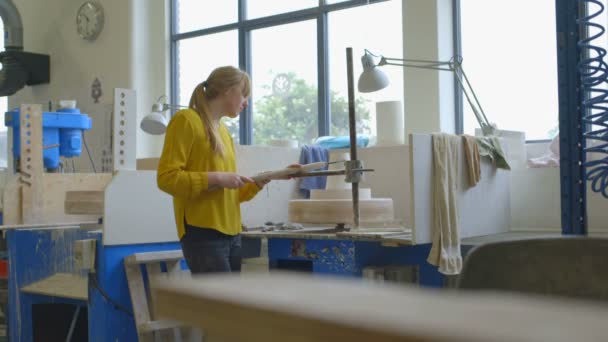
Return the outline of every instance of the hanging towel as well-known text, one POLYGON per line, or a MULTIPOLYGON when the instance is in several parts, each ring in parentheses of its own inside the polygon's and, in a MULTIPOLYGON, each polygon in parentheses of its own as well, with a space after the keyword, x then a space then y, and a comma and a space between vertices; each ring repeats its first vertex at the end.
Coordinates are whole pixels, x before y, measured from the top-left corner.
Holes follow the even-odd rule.
POLYGON ((433 157, 432 187, 433 209, 433 233, 432 246, 427 260, 430 264, 438 266, 438 271, 447 275, 459 274, 462 268, 462 259, 460 249, 460 241, 458 227, 458 213, 456 193, 459 177, 460 137, 446 134, 440 133, 432 135, 433 157))
MULTIPOLYGON (((317 162, 329 162, 329 156, 328 149, 317 145, 303 145, 301 151, 299 162, 301 164, 307 164, 317 162)), ((320 177, 305 177, 301 179, 300 186, 300 191, 305 198, 310 198, 310 190, 317 189, 325 189, 327 177, 325 175, 320 177)))
POLYGON ((463 144, 465 155, 467 169, 468 173, 469 187, 473 187, 479 182, 481 174, 480 165, 480 154, 477 142, 475 137, 468 135, 463 135, 463 144))

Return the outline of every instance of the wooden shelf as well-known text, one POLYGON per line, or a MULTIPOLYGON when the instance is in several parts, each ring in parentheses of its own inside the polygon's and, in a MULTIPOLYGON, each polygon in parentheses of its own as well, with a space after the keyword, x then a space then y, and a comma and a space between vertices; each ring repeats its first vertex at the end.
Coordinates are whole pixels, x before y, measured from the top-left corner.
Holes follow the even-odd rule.
POLYGON ((86 301, 88 300, 88 278, 76 274, 62 273, 57 273, 49 277, 21 288, 22 292, 33 294, 67 298, 86 301))

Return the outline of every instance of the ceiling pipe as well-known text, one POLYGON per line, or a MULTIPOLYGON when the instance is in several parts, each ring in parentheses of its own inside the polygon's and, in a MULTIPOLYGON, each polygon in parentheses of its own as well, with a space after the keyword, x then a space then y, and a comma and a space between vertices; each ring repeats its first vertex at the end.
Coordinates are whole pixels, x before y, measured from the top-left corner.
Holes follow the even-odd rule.
POLYGON ((23 51, 23 27, 20 13, 12 0, 0 0, 0 16, 4 24, 5 50, 12 50, 23 51))

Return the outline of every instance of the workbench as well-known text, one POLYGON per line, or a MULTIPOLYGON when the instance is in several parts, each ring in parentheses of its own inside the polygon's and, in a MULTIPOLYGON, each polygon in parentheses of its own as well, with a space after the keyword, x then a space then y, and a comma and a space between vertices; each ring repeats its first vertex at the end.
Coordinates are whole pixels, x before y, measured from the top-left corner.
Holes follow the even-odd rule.
POLYGON ((9 300, 10 304, 9 325, 10 341, 37 341, 42 333, 47 341, 65 340, 71 324, 75 322, 73 341, 86 339, 77 337, 88 336, 88 341, 137 341, 135 326, 123 263, 123 259, 130 254, 153 251, 172 250, 181 248, 178 242, 116 246, 107 246, 103 244, 103 234, 101 230, 85 230, 77 228, 66 228, 56 227, 52 229, 12 230, 7 232, 8 249, 10 266, 9 283, 9 300), (96 240, 96 264, 94 273, 83 272, 76 268, 74 261, 75 256, 74 241, 89 239, 96 240), (76 308, 80 308, 77 319, 73 319, 76 315, 76 308), (54 332, 60 335, 47 335, 54 332), (105 298, 101 291, 112 301, 105 298))
POLYGON ((432 245, 428 244, 413 245, 410 231, 404 228, 387 230, 377 229, 366 229, 336 232, 332 227, 312 227, 300 230, 261 232, 244 232, 242 237, 257 239, 267 239, 269 267, 273 269, 306 272, 354 277, 361 277, 364 268, 370 266, 408 266, 412 268, 411 280, 424 286, 437 287, 442 287, 444 283, 444 278, 435 267, 425 262, 432 245))

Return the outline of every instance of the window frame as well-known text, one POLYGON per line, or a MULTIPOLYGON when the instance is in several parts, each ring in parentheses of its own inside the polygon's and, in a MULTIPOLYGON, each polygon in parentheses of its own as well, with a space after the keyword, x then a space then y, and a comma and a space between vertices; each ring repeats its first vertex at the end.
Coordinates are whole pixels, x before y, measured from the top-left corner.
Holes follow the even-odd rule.
MULTIPOLYGON (((239 67, 250 74, 252 69, 251 60, 251 31, 255 30, 310 20, 316 20, 317 26, 317 58, 319 67, 317 69, 318 91, 318 135, 322 136, 330 134, 330 117, 331 113, 329 75, 328 18, 330 12, 379 3, 391 0, 349 0, 332 4, 326 4, 326 0, 319 0, 318 6, 310 8, 246 20, 247 0, 238 0, 238 22, 192 31, 177 33, 177 0, 171 0, 170 11, 170 95, 172 100, 178 99, 179 90, 177 56, 177 45, 180 40, 218 33, 231 30, 238 30, 239 60, 239 67)), ((250 97, 249 104, 239 118, 239 144, 244 145, 251 145, 253 138, 252 105, 250 97)))

